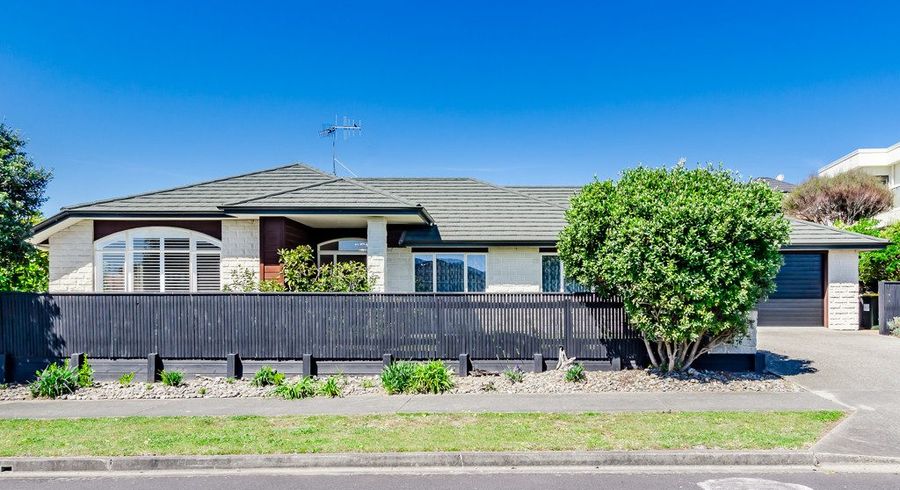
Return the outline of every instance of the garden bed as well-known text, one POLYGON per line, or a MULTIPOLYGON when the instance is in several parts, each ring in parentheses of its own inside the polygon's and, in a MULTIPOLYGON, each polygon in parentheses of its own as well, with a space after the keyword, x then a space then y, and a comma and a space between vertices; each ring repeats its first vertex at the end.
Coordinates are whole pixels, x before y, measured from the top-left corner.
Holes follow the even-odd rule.
MULTIPOLYGON (((514 382, 506 375, 477 372, 467 377, 452 376, 453 386, 447 393, 460 394, 495 393, 597 393, 620 392, 788 392, 799 391, 795 385, 777 376, 765 374, 700 371, 666 375, 647 370, 585 372, 585 380, 567 383, 564 371, 549 371, 542 373, 521 373, 521 382, 514 382)), ((181 386, 167 386, 159 382, 151 384, 136 381, 124 386, 117 382, 99 382, 58 398, 72 400, 216 398, 259 397, 272 396, 273 386, 259 387, 251 385, 251 372, 247 379, 234 379, 219 377, 188 377, 181 386)), ((343 396, 372 395, 392 396, 386 393, 378 376, 343 376, 338 379, 343 396)), ((0 391, 0 401, 32 399, 27 385, 11 385, 0 391)), ((296 382, 300 378, 287 378, 286 383, 296 382)))

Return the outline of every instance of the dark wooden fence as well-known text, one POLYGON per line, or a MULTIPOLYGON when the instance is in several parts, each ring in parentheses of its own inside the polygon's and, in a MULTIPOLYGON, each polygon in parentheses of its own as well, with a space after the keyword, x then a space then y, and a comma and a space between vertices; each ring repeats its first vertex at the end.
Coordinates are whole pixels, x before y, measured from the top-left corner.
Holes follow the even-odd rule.
POLYGON ((878 284, 878 317, 880 327, 879 332, 884 335, 891 335, 890 328, 888 324, 894 317, 900 317, 900 282, 892 281, 880 281, 878 284))
POLYGON ((237 294, 226 293, 194 294, 99 294, 77 293, 47 294, 1 293, 0 298, 0 354, 21 358, 57 358, 81 351, 95 358, 144 358, 152 351, 167 359, 221 359, 230 353, 239 353, 243 359, 300 359, 306 353, 325 360, 379 360, 386 352, 403 359, 454 359, 466 352, 474 359, 528 359, 539 353, 548 358, 557 358, 558 346, 565 346, 568 355, 587 360, 634 359, 645 351, 639 336, 628 327, 622 303, 589 294, 237 294))

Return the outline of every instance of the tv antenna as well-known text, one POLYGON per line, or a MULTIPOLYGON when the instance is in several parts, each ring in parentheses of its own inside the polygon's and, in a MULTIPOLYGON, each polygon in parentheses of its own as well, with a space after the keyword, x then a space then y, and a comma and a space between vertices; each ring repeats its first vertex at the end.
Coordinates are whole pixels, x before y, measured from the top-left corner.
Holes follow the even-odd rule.
POLYGON ((338 164, 354 176, 357 175, 336 158, 336 144, 337 134, 340 133, 345 141, 352 135, 361 132, 361 122, 344 117, 341 125, 335 116, 335 123, 330 125, 323 125, 323 129, 318 133, 322 137, 331 137, 333 175, 337 175, 336 168, 338 164))

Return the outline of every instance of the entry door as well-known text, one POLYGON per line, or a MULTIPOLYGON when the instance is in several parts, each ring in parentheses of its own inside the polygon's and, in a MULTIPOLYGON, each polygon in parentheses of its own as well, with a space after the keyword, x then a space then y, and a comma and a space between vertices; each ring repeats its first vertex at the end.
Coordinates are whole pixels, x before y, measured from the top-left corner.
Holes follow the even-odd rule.
POLYGON ((776 291, 765 301, 759 304, 758 326, 824 326, 825 268, 825 253, 784 253, 784 264, 776 277, 776 291))

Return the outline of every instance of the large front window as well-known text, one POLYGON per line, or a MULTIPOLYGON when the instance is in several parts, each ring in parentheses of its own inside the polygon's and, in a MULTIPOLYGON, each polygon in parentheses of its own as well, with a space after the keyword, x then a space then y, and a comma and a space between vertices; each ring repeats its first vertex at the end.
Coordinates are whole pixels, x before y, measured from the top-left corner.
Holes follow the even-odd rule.
POLYGON ((221 242, 203 234, 175 228, 149 227, 125 231, 104 238, 95 242, 95 290, 109 292, 164 292, 219 291, 221 287, 220 270, 221 242))
POLYGON ((590 289, 579 284, 573 280, 565 277, 563 265, 558 255, 552 254, 546 254, 542 256, 542 292, 564 292, 568 293, 585 292, 591 291, 590 289))
POLYGON ((329 263, 350 262, 359 262, 366 265, 367 247, 367 240, 358 238, 345 238, 328 241, 318 245, 318 260, 320 265, 329 263))
POLYGON ((486 254, 445 253, 430 253, 428 254, 414 254, 414 263, 415 292, 484 292, 486 288, 486 254))

